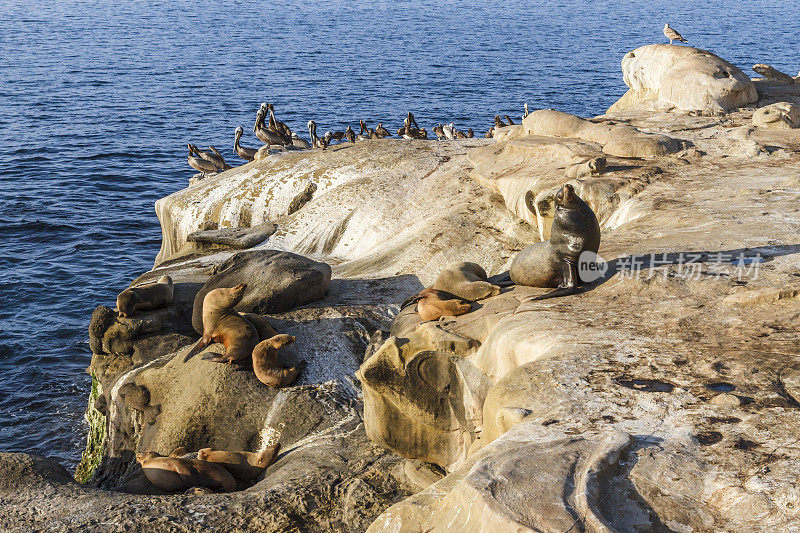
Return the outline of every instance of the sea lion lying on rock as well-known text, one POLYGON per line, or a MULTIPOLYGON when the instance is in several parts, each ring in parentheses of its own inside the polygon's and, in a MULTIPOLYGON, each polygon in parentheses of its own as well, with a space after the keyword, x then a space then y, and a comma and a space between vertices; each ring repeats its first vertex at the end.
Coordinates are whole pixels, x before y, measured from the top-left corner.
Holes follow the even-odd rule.
POLYGON ((499 286, 491 284, 484 269, 478 264, 470 262, 458 262, 447 266, 439 275, 431 288, 446 292, 466 300, 474 301, 498 295, 501 289, 499 286))
POLYGON ((225 354, 207 354, 203 359, 218 362, 226 362, 232 364, 243 364, 251 355, 259 340, 259 334, 256 328, 250 321, 234 310, 234 306, 241 300, 247 284, 241 284, 231 288, 218 288, 207 293, 203 301, 203 336, 186 356, 184 362, 188 360, 213 342, 222 343, 225 347, 225 354))
POLYGON ((174 291, 173 282, 170 276, 162 276, 156 283, 144 285, 127 289, 118 295, 116 302, 118 314, 122 317, 130 317, 135 315, 137 311, 151 310, 166 307, 172 304, 174 291))
POLYGON ((216 464, 224 468, 235 477, 242 480, 254 480, 274 461, 280 448, 280 444, 276 444, 259 453, 239 451, 217 451, 210 448, 204 448, 199 450, 197 456, 199 460, 205 461, 216 464))
POLYGON ((471 303, 451 293, 433 288, 427 288, 407 300, 401 305, 401 309, 406 307, 414 303, 417 305, 417 312, 422 320, 429 321, 438 320, 446 316, 457 316, 465 314, 471 311, 472 307, 471 303))
POLYGON ((597 175, 603 172, 606 166, 606 157, 596 157, 573 165, 567 168, 565 172, 565 177, 572 179, 576 179, 592 175, 597 175))
POLYGON ((295 367, 285 367, 277 360, 277 350, 295 341, 294 337, 286 334, 280 334, 272 337, 261 342, 252 351, 253 369, 259 381, 271 387, 283 387, 289 385, 294 382, 305 367, 306 363, 302 362, 295 367))
POLYGON ((555 197, 555 214, 551 228, 551 235, 549 240, 536 243, 520 251, 514 259, 509 271, 511 279, 515 284, 536 287, 558 287, 556 290, 533 299, 537 300, 574 293, 581 282, 578 271, 578 260, 581 254, 586 251, 597 253, 600 241, 600 230, 598 221, 593 211, 574 191, 573 185, 565 184, 555 197))
POLYGON ((137 461, 141 464, 144 474, 151 483, 160 489, 172 492, 183 491, 195 487, 204 487, 216 491, 230 492, 236 490, 236 482, 232 474, 218 464, 195 459, 186 459, 179 457, 181 449, 175 451, 167 458, 153 451, 137 454, 137 461))

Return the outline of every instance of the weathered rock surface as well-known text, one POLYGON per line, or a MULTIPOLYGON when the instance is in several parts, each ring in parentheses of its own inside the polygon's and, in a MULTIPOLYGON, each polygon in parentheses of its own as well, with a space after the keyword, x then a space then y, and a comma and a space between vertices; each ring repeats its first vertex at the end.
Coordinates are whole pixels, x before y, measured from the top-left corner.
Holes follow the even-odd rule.
POLYGON ((749 78, 738 68, 708 51, 686 46, 673 46, 662 44, 655 44, 640 47, 626 54, 622 61, 623 78, 629 89, 624 96, 609 108, 608 113, 617 113, 632 109, 666 110, 676 108, 681 111, 692 111, 704 114, 720 114, 754 102, 758 99, 755 87, 749 78))
POLYGON ((192 233, 187 236, 187 241, 213 245, 218 245, 238 249, 245 249, 250 248, 264 241, 276 231, 276 226, 271 223, 265 223, 254 227, 240 228, 228 228, 212 230, 199 231, 192 233))

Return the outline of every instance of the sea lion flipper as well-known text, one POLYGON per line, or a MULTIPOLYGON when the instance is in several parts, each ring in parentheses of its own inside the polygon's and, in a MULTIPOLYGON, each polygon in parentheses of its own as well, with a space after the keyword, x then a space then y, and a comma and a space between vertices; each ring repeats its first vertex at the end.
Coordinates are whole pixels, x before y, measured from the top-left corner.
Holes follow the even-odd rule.
POLYGON ((565 258, 561 263, 562 278, 558 287, 554 290, 547 294, 532 298, 530 301, 534 301, 570 295, 577 292, 579 278, 575 262, 565 258))
POLYGON ((227 356, 225 354, 221 354, 213 352, 203 355, 202 360, 206 360, 219 363, 224 363, 228 362, 227 356))
POLYGON ((177 458, 181 457, 187 453, 188 453, 185 447, 181 446, 179 446, 172 451, 168 457, 177 458))
POLYGON ((192 349, 184 358, 184 362, 186 362, 198 353, 199 353, 212 342, 212 338, 208 336, 208 338, 204 335, 192 349))

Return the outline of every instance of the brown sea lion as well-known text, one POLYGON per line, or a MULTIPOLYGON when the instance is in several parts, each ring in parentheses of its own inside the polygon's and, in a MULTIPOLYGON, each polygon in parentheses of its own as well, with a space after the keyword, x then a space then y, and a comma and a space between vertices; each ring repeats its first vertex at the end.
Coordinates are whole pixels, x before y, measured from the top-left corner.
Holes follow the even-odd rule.
POLYGON ((294 367, 285 367, 277 360, 277 350, 295 341, 295 337, 285 334, 280 334, 274 336, 259 343, 252 352, 253 368, 257 378, 263 383, 271 387, 283 387, 289 385, 294 382, 305 367, 307 363, 303 362, 294 367))
POLYGON ((280 443, 269 447, 265 450, 259 453, 240 451, 218 451, 211 448, 204 448, 199 450, 197 456, 199 460, 210 462, 223 467, 236 478, 244 480, 252 480, 257 478, 269 465, 273 463, 280 447, 280 443))
POLYGON ((474 301, 498 295, 502 288, 489 282, 486 272, 480 265, 470 262, 459 262, 448 265, 439 275, 432 287, 438 290, 445 291, 465 300, 474 301))
MULTIPOLYGON (((577 268, 580 254, 586 251, 597 253, 600 242, 600 228, 595 214, 589 206, 576 194, 572 185, 566 184, 560 189, 555 198, 555 214, 551 228, 551 235, 549 240, 536 243, 520 251, 514 259, 509 272, 511 279, 515 284, 536 287, 557 287, 556 291, 534 298, 536 300, 575 293, 581 282, 577 268)), ((526 198, 529 209, 532 208, 532 195, 530 191, 526 198)))
POLYGON ((418 293, 417 312, 422 320, 429 321, 438 320, 443 317, 448 316, 459 316, 470 312, 472 308, 472 304, 444 291, 429 288, 418 293))
POLYGON ((184 361, 188 361, 192 357, 214 342, 222 343, 225 347, 225 354, 208 354, 202 359, 220 362, 242 364, 251 356, 253 349, 259 342, 259 334, 257 328, 248 320, 235 311, 234 307, 242 298, 247 284, 240 284, 232 288, 218 288, 211 291, 204 297, 202 318, 203 326, 203 336, 186 356, 184 361))
POLYGON ((116 303, 119 316, 124 317, 130 317, 135 315, 137 311, 151 310, 170 306, 173 300, 174 290, 173 282, 170 276, 161 276, 157 282, 127 289, 118 295, 116 303))
POLYGON ((204 487, 216 491, 230 492, 236 490, 236 482, 232 474, 218 464, 194 459, 184 459, 176 456, 176 451, 167 458, 153 451, 137 454, 137 461, 141 464, 144 474, 151 483, 160 489, 173 492, 184 491, 193 487, 204 487))
POLYGON ((597 175, 603 172, 606 166, 606 157, 597 157, 586 160, 580 163, 574 164, 569 167, 565 170, 565 176, 572 179, 578 179, 583 177, 597 175))

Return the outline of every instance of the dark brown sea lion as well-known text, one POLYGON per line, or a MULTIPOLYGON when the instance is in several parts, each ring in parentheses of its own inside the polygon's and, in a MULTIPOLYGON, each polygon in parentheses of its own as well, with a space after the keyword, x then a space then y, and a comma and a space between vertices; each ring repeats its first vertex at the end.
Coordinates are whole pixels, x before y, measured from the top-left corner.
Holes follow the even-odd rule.
POLYGON ((137 454, 137 460, 141 465, 144 473, 148 480, 160 489, 173 492, 184 491, 193 487, 204 487, 216 491, 230 492, 236 490, 236 482, 232 474, 218 464, 194 459, 184 459, 176 456, 175 451, 167 458, 153 451, 137 454))
POLYGON ((127 289, 118 295, 116 303, 119 316, 126 317, 130 317, 135 315, 137 311, 151 310, 170 306, 173 300, 174 290, 173 282, 170 276, 161 276, 156 283, 144 285, 127 289))
POLYGON ((225 354, 208 354, 203 359, 219 362, 242 364, 250 358, 254 347, 259 343, 259 334, 257 328, 248 320, 234 310, 235 305, 241 300, 247 284, 241 284, 231 288, 218 288, 211 291, 204 297, 202 318, 203 326, 203 336, 186 356, 184 361, 188 361, 192 357, 214 342, 222 343, 225 347, 225 354))
POLYGON ((295 367, 285 367, 278 361, 277 354, 278 350, 283 347, 294 342, 295 337, 285 334, 279 334, 260 342, 254 349, 252 353, 253 367, 256 376, 262 383, 275 388, 287 386, 294 382, 305 367, 307 363, 303 362, 295 367))
POLYGON ((257 478, 269 465, 273 463, 280 447, 280 443, 269 447, 265 450, 259 453, 240 451, 226 451, 214 450, 211 448, 204 448, 199 450, 197 456, 199 460, 205 461, 216 464, 223 467, 236 478, 244 480, 252 480, 257 478))
MULTIPOLYGON (((589 251, 597 254, 600 242, 600 229, 596 216, 590 207, 576 194, 571 184, 565 184, 555 197, 555 214, 551 229, 551 239, 530 245, 517 254, 510 268, 510 277, 515 284, 536 287, 557 287, 557 290, 533 299, 537 300, 574 293, 581 282, 578 271, 578 260, 582 252, 589 251)), ((529 192, 525 200, 531 209, 532 196, 529 192)))

